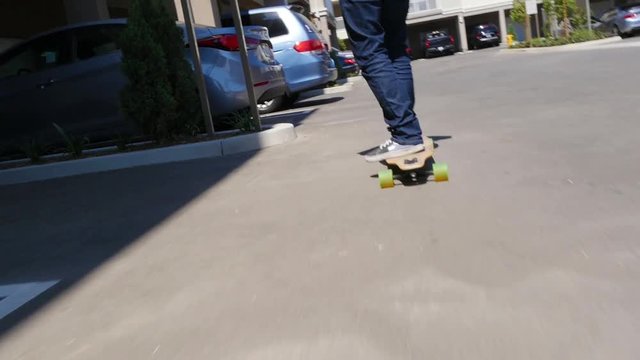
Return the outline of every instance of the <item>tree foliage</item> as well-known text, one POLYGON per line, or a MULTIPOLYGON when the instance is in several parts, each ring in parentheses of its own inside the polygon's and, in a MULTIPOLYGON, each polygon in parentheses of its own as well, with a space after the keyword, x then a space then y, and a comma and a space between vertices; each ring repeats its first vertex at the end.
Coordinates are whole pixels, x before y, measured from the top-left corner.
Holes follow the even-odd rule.
POLYGON ((145 133, 153 136, 160 141, 170 140, 180 135, 197 133, 202 126, 202 118, 193 73, 190 65, 184 57, 184 47, 181 32, 166 8, 157 6, 150 0, 133 0, 127 26, 120 39, 120 44, 123 55, 123 70, 129 80, 121 95, 121 104, 127 118, 135 123, 145 133))

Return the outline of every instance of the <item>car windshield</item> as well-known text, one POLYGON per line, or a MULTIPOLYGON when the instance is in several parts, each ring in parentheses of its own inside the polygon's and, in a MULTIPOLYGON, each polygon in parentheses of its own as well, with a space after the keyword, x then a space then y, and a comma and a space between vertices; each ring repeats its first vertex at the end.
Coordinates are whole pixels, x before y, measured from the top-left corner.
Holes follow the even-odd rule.
MULTIPOLYGON (((263 12, 265 13, 245 14, 242 15, 242 22, 244 26, 260 26, 268 28, 270 38, 289 34, 288 33, 288 29, 280 17, 277 12, 263 12)), ((233 27, 234 25, 233 18, 229 17, 222 18, 222 25, 226 27, 233 27)))
POLYGON ((496 32, 498 31, 497 27, 489 25, 490 26, 479 26, 477 29, 478 32, 496 32))

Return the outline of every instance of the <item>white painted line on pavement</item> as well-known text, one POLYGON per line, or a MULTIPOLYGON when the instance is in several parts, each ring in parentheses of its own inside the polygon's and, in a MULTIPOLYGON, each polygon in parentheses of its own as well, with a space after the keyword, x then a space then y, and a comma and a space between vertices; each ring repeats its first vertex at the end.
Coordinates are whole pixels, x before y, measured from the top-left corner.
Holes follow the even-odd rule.
POLYGON ((53 280, 55 281, 23 283, 0 286, 0 320, 12 312, 16 310, 39 295, 59 282, 59 280, 53 280))

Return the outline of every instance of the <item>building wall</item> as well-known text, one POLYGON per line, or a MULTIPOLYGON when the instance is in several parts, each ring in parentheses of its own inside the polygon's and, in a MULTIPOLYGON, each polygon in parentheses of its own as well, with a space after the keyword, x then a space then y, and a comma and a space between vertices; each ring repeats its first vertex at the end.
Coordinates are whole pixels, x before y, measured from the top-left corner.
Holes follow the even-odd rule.
POLYGON ((0 0, 0 38, 17 39, 23 39, 44 31, 67 24, 67 17, 63 0, 22 0, 18 1, 10 0, 0 0))

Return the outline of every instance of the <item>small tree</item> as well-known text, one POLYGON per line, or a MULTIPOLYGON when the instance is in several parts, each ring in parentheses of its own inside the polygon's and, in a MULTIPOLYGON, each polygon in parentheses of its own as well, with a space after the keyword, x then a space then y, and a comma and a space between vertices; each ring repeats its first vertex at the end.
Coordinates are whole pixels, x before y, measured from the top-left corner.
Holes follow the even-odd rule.
MULTIPOLYGON (((543 0, 543 9, 547 19, 544 26, 546 34, 552 34, 552 29, 551 24, 556 22, 557 17, 556 8, 554 4, 553 0, 543 0)), ((552 28, 555 29, 555 26, 552 28)), ((555 38, 555 33, 554 36, 555 38)))
POLYGON ((160 8, 152 9, 153 15, 150 23, 157 41, 165 55, 169 81, 172 93, 176 103, 176 114, 175 123, 171 124, 171 130, 177 134, 188 135, 195 135, 203 130, 204 121, 193 70, 185 57, 185 50, 182 31, 176 25, 175 19, 165 7, 161 6, 160 8))
POLYGON ((528 13, 527 15, 526 4, 524 0, 514 0, 513 5, 510 16, 513 21, 524 26, 525 28, 525 33, 526 41, 531 41, 531 27, 528 13))
POLYGON ((512 21, 519 24, 524 26, 526 19, 527 16, 526 7, 524 0, 514 0, 512 9, 510 15, 512 21))
MULTIPOLYGON (((562 17, 563 20, 564 36, 569 36, 571 30, 585 27, 588 21, 584 12, 577 4, 575 0, 555 0, 554 5, 547 5, 549 9, 545 8, 545 12, 549 11, 558 17, 562 17)), ((552 2, 549 0, 545 0, 545 2, 552 2)))
POLYGON ((121 37, 121 47, 123 55, 123 70, 130 81, 121 93, 121 103, 127 118, 137 124, 144 133, 152 135, 159 141, 163 141, 169 138, 172 125, 176 118, 176 102, 173 96, 165 54, 160 44, 156 40, 151 26, 148 21, 149 15, 153 15, 153 6, 150 0, 132 0, 128 24, 121 37))

